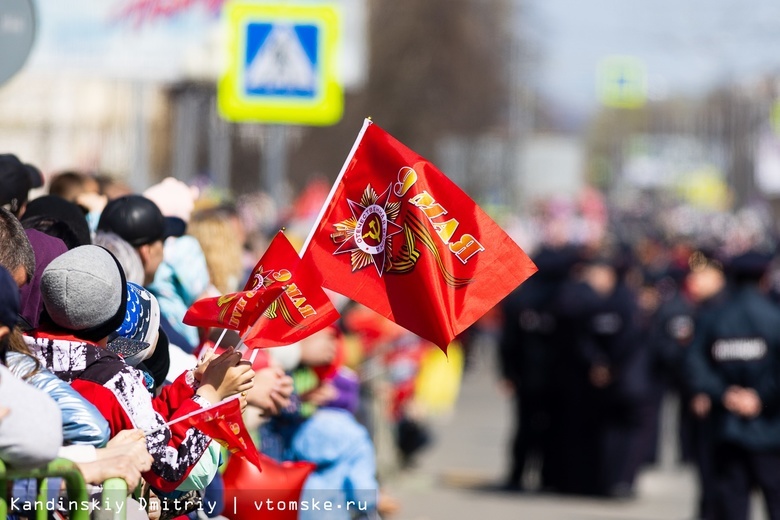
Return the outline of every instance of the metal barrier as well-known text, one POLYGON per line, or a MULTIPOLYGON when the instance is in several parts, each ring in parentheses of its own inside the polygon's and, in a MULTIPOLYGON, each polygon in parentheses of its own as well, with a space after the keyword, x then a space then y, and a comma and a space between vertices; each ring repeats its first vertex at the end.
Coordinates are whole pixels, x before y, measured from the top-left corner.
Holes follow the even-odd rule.
MULTIPOLYGON (((10 481, 25 479, 36 479, 38 492, 37 501, 41 504, 47 504, 47 491, 46 478, 61 478, 65 481, 68 502, 75 502, 79 507, 69 512, 69 519, 74 520, 90 520, 90 508, 80 506, 87 504, 90 500, 87 491, 87 486, 76 464, 66 459, 58 458, 43 467, 30 469, 19 469, 9 468, 0 460, 0 518, 6 518, 8 514, 7 488, 10 481)), ((100 510, 96 512, 96 517, 101 519, 126 520, 126 508, 127 486, 123 479, 117 478, 107 479, 103 484, 103 491, 100 503, 100 510)), ((36 508, 35 515, 36 520, 46 520, 48 512, 45 507, 36 508)))

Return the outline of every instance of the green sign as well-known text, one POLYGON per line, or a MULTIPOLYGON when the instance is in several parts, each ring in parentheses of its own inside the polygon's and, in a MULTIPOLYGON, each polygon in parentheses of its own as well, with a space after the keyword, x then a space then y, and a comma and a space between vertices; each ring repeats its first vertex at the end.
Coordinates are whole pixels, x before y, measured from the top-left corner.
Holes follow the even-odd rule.
POLYGON ((613 56, 604 59, 599 63, 597 77, 597 91, 601 102, 607 107, 630 109, 641 108, 645 104, 647 97, 647 79, 646 70, 643 62, 636 58, 625 56, 613 56))

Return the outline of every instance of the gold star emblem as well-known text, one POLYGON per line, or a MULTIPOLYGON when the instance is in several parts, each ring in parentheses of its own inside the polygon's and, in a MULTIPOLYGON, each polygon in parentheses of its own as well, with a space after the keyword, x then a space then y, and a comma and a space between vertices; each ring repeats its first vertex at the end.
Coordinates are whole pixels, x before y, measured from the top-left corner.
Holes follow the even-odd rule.
POLYGON ((391 247, 391 240, 393 236, 401 232, 402 228, 394 222, 400 212, 401 202, 390 202, 389 198, 391 191, 391 185, 379 196, 369 184, 364 191, 360 202, 346 199, 353 216, 334 225, 336 232, 331 235, 332 240, 339 245, 333 254, 350 253, 353 272, 373 264, 381 278, 387 261, 387 252, 391 247))

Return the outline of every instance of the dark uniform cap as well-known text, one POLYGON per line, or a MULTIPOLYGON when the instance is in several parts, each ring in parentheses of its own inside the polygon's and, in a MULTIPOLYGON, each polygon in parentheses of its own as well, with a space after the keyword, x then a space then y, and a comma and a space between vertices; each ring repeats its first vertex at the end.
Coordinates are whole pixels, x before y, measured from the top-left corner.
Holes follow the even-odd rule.
POLYGON ((118 235, 133 246, 138 247, 164 239, 170 236, 181 236, 185 230, 184 220, 173 217, 165 218, 155 203, 141 195, 128 195, 113 200, 108 203, 102 213, 98 225, 98 230, 112 232, 118 235))

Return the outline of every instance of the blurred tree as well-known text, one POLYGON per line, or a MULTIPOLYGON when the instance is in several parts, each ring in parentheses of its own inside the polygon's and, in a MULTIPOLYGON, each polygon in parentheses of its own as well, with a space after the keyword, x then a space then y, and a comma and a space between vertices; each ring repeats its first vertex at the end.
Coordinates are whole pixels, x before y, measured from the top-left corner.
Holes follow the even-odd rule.
POLYGON ((347 95, 343 121, 334 127, 304 129, 302 136, 291 149, 289 180, 298 188, 314 175, 322 174, 331 179, 335 178, 365 117, 371 116, 376 123, 422 155, 435 160, 434 153, 438 139, 448 134, 472 136, 508 125, 509 91, 506 64, 511 26, 511 0, 369 0, 370 19, 369 26, 370 60, 368 81, 364 91, 347 95))
POLYGON ((618 180, 632 136, 647 135, 687 136, 720 149, 725 157, 724 172, 730 186, 734 189, 738 205, 756 195, 753 177, 753 156, 755 143, 759 130, 767 124, 768 105, 773 96, 762 92, 734 85, 724 85, 702 96, 693 98, 679 96, 649 103, 640 110, 602 109, 592 120, 586 135, 588 154, 588 179, 599 186, 608 190, 618 180))

